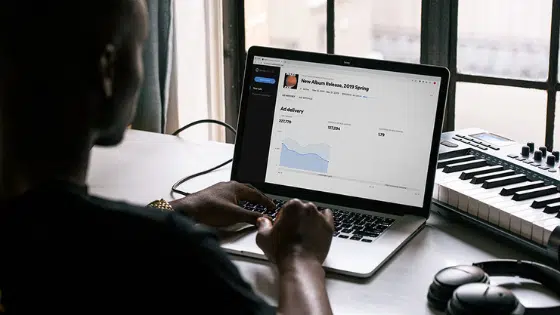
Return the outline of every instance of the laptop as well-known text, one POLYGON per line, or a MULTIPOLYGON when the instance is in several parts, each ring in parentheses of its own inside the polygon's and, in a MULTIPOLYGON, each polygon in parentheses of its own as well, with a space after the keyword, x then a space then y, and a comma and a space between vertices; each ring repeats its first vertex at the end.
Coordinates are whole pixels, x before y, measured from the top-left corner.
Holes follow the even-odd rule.
MULTIPOLYGON (((312 202, 320 208, 329 208, 333 212, 336 227, 330 251, 324 263, 325 270, 356 277, 369 277, 416 234, 422 229, 428 220, 450 71, 441 67, 254 46, 248 50, 231 176, 232 180, 253 185, 275 201, 278 207, 292 198, 312 202)), ((223 242, 222 246, 229 253, 263 259, 267 259, 255 243, 256 232, 252 231, 223 242)), ((277 210, 269 211, 260 205, 242 202, 244 208, 276 217, 277 210)))

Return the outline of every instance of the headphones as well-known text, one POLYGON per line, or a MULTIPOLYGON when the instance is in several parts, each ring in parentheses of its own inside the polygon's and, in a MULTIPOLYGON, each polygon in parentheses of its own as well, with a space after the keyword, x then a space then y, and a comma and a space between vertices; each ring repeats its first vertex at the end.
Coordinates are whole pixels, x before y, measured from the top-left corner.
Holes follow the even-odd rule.
POLYGON ((503 287, 490 285, 489 276, 517 276, 538 282, 556 294, 560 294, 560 272, 550 267, 535 262, 514 260, 494 260, 492 261, 482 262, 445 268, 437 273, 429 289, 427 297, 429 305, 438 311, 444 311, 449 315, 484 315, 488 314, 497 315, 556 315, 560 314, 560 306, 537 308, 525 308, 511 291, 503 287))

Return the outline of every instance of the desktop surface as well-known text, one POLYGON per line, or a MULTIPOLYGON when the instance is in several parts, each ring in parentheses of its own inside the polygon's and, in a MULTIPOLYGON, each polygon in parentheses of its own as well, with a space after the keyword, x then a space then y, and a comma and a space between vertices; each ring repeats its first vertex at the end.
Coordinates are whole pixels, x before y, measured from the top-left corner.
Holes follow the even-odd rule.
MULTIPOLYGON (((426 301, 427 290, 435 274, 441 269, 449 266, 491 259, 504 258, 537 260, 539 259, 505 241, 499 240, 477 228, 456 222, 450 222, 432 212, 428 221, 428 225, 386 264, 370 278, 361 280, 332 274, 327 274, 327 290, 335 314, 365 314, 410 315, 439 314, 428 307, 426 301)), ((213 142, 189 142, 173 136, 129 130, 122 145, 112 148, 94 148, 88 180, 91 194, 113 199, 123 200, 137 204, 146 204, 158 198, 170 199, 170 187, 180 178, 211 167, 232 157, 233 145, 213 142)), ((275 304, 277 295, 274 270, 266 262, 231 256, 245 278, 269 303, 275 304)), ((207 187, 220 181, 228 181, 231 169, 227 166, 217 171, 190 181, 181 186, 183 190, 193 192, 207 187)), ((557 305, 557 299, 548 292, 537 293, 527 290, 522 286, 514 290, 522 302, 529 306, 557 305)))

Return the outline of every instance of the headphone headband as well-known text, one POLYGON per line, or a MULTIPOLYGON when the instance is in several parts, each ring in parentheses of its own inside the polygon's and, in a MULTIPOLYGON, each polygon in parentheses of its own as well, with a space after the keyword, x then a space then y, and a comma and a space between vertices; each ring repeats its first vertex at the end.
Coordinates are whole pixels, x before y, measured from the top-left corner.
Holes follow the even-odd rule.
POLYGON ((473 263, 473 266, 477 266, 486 272, 489 276, 518 276, 522 278, 533 280, 541 284, 554 292, 560 292, 560 271, 554 269, 548 266, 534 262, 521 260, 512 260, 505 259, 501 260, 495 260, 483 262, 473 263))
MULTIPOLYGON (((478 267, 485 271, 490 276, 517 276, 538 282, 557 295, 560 290, 560 271, 545 265, 531 261, 502 259, 475 263, 472 265, 478 267)), ((525 308, 525 314, 536 315, 560 314, 560 306, 553 306, 555 307, 533 308, 525 308)))

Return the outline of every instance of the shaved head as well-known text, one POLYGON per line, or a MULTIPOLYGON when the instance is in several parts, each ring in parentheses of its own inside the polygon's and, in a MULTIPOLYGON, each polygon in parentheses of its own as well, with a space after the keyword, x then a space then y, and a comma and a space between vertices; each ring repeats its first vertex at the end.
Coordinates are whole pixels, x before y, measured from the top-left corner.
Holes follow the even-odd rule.
POLYGON ((83 125, 86 114, 95 121, 86 122, 99 129, 118 129, 106 116, 116 109, 99 111, 99 104, 108 100, 112 103, 102 105, 123 107, 123 102, 129 102, 140 86, 133 72, 141 72, 135 44, 143 42, 146 32, 146 16, 144 0, 33 0, 28 1, 0 1, 0 83, 2 114, 10 117, 10 121, 34 126, 54 128, 53 123, 60 125, 72 117, 83 125), (88 108, 91 102, 95 108, 88 108), (45 127, 45 120, 51 122, 45 127))
POLYGON ((27 176, 26 182, 32 182, 31 177, 56 177, 81 176, 85 171, 92 144, 113 145, 119 144, 127 127, 134 117, 137 99, 143 78, 143 45, 147 35, 147 13, 145 0, 0 0, 0 154, 0 174, 5 178, 4 183, 14 182, 11 177, 27 176))

